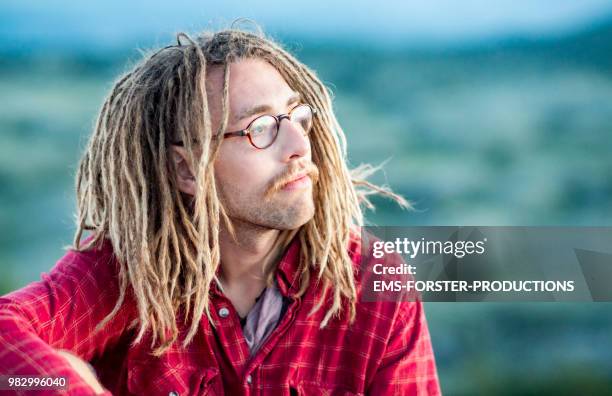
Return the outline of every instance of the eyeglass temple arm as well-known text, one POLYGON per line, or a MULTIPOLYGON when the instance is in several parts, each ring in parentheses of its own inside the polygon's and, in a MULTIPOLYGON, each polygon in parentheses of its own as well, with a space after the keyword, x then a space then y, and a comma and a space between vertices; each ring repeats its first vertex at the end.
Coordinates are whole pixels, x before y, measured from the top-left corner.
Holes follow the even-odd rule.
POLYGON ((248 131, 246 130, 240 130, 242 131, 231 132, 227 132, 223 134, 224 139, 225 138, 232 137, 248 136, 248 131))
MULTIPOLYGON (((248 135, 248 131, 244 130, 240 131, 232 132, 228 132, 223 134, 223 138, 244 136, 248 135)), ((174 141, 176 142, 171 142, 171 144, 178 146, 184 146, 184 142, 182 141, 174 141)), ((196 140, 193 141, 196 142, 196 140)))

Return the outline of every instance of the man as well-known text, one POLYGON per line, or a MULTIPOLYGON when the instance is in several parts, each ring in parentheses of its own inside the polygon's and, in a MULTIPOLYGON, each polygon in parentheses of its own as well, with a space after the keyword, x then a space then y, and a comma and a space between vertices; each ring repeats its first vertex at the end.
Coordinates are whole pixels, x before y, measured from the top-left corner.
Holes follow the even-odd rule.
POLYGON ((359 225, 363 222, 360 203, 370 204, 358 187, 368 187, 406 204, 399 196, 359 178, 346 167, 344 135, 333 113, 329 94, 314 73, 269 39, 239 30, 227 30, 191 39, 181 33, 177 43, 147 57, 116 83, 104 105, 77 174, 78 223, 74 246, 43 279, 0 299, 0 374, 67 376, 70 394, 200 395, 205 394, 249 395, 324 394, 440 394, 434 358, 421 302, 361 302, 359 225), (92 234, 81 242, 85 229, 92 234))

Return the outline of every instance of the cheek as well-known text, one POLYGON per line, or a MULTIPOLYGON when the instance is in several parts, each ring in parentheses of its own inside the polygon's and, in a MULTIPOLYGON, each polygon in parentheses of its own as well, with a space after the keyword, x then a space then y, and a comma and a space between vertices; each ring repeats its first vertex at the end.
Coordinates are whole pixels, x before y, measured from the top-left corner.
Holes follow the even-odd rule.
POLYGON ((230 197, 243 196, 248 196, 252 198, 259 195, 263 195, 267 186, 273 175, 269 173, 269 169, 259 156, 255 156, 251 153, 238 150, 221 149, 215 163, 215 175, 218 185, 223 192, 230 197))

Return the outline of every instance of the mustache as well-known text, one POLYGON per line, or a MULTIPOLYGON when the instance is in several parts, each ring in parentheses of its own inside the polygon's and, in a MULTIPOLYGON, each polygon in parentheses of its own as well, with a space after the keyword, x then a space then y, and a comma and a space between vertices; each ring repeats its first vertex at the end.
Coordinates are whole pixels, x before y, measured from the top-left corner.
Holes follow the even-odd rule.
POLYGON ((316 165, 309 161, 308 163, 291 165, 271 181, 266 189, 265 195, 265 199, 269 199, 273 195, 279 191, 289 182, 295 179, 299 175, 306 174, 311 178, 313 186, 318 182, 319 176, 319 171, 316 165))

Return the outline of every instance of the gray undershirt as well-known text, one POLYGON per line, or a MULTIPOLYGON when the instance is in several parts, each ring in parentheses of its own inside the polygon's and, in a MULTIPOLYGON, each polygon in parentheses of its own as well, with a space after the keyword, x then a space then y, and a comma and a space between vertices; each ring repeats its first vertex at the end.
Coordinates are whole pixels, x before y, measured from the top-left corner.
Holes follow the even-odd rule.
POLYGON ((254 356, 266 339, 272 332, 278 324, 290 300, 283 297, 278 288, 275 280, 274 285, 265 289, 256 300, 255 304, 249 312, 246 318, 240 318, 244 336, 249 347, 251 356, 254 356))

